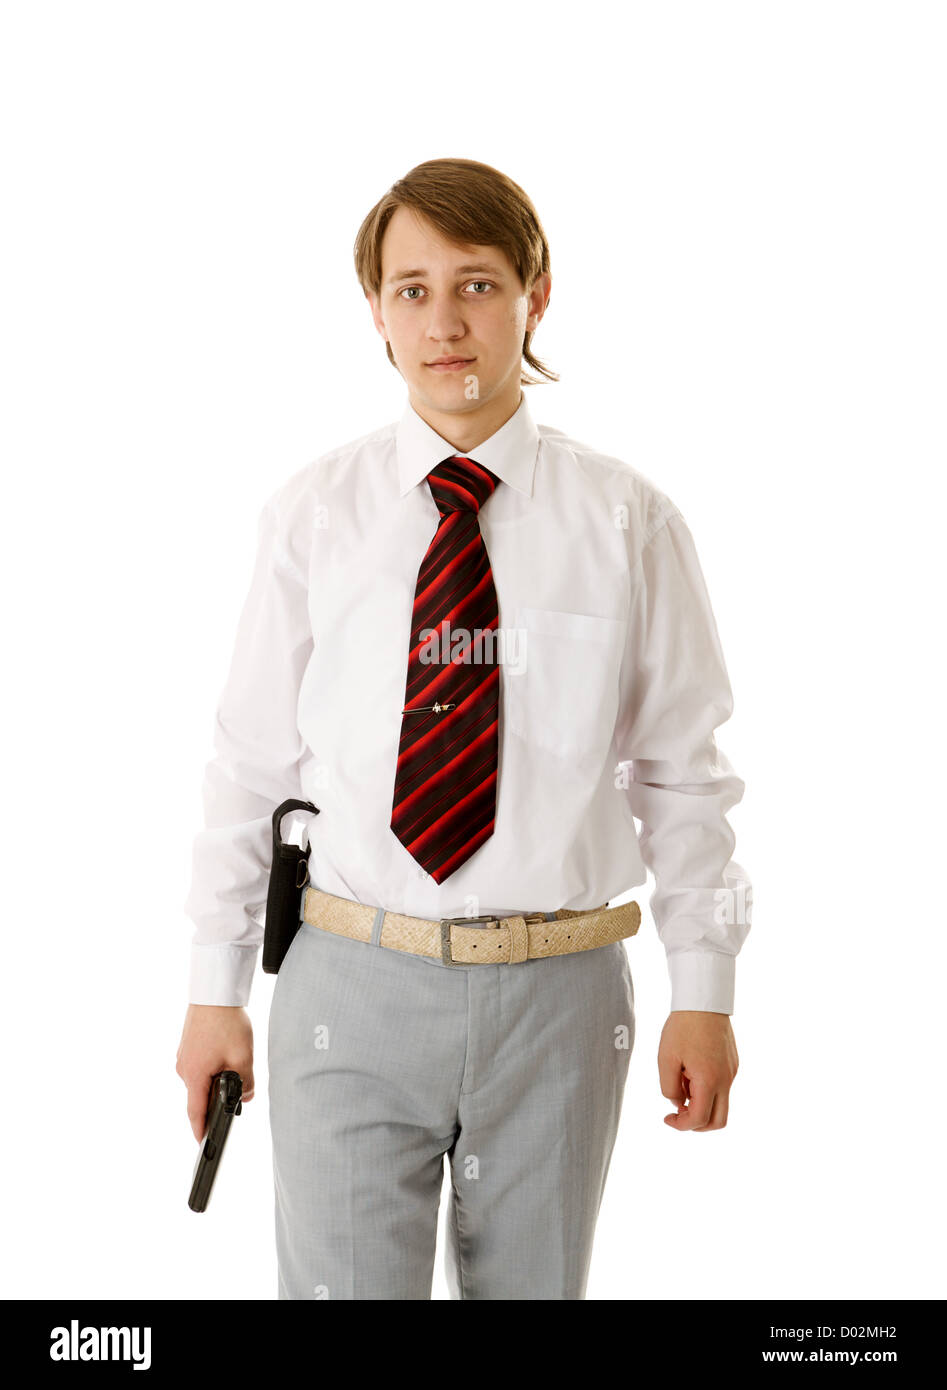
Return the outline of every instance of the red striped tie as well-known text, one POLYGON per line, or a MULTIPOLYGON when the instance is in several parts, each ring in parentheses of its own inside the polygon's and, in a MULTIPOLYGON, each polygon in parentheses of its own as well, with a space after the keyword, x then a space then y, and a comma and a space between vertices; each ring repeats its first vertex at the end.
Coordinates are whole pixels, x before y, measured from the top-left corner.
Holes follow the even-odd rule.
POLYGON ((440 884, 466 861, 494 832, 497 774, 499 675, 494 638, 478 641, 477 630, 497 630, 499 617, 497 595, 477 513, 501 480, 490 470, 468 458, 455 455, 436 466, 427 477, 441 520, 419 569, 412 618, 405 699, 390 828, 413 857, 440 884), (437 629, 440 650, 433 650, 421 631, 437 629))

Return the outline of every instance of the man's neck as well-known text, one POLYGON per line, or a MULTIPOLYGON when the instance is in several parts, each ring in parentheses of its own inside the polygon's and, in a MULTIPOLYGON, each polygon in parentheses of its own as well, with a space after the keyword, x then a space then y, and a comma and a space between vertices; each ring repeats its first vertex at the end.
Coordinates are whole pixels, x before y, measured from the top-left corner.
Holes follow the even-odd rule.
POLYGON ((517 412, 522 400, 522 390, 517 382, 515 394, 511 398, 510 393, 494 399, 473 410, 448 412, 433 410, 417 400, 409 393, 410 404, 419 416, 460 454, 473 453, 478 446, 491 437, 517 412))

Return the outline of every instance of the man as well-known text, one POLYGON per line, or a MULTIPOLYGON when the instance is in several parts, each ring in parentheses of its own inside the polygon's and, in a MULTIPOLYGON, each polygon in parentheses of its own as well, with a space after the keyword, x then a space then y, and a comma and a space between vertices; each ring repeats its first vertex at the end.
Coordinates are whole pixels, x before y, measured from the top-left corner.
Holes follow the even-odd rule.
POLYGON ((308 823, 311 885, 300 893, 301 924, 277 976, 268 1032, 280 1298, 429 1299, 444 1156, 452 1173, 446 1270, 454 1299, 584 1299, 594 1227, 615 1138, 634 1033, 634 996, 624 941, 638 923, 635 904, 606 905, 654 871, 653 913, 667 953, 673 994, 658 1053, 661 1092, 676 1105, 669 1126, 704 1132, 724 1127, 738 1057, 731 1027, 735 960, 748 930, 748 886, 725 815, 744 790, 713 737, 733 709, 728 676, 692 538, 676 506, 637 470, 533 421, 523 392, 522 359, 551 379, 530 345, 550 298, 549 249, 535 209, 521 188, 496 170, 469 160, 429 160, 401 179, 364 219, 355 261, 378 331, 409 390, 403 418, 305 466, 271 496, 260 515, 259 554, 218 716, 187 910, 195 924, 190 1001, 178 1058, 194 1134, 200 1138, 210 1076, 232 1066, 253 1092, 251 1025, 245 1013, 266 897, 272 811, 290 796, 320 808, 308 823))

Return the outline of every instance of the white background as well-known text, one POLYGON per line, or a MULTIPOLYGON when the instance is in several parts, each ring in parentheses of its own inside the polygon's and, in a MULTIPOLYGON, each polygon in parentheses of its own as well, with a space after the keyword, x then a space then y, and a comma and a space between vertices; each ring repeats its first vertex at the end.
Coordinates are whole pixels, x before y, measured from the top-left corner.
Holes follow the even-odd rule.
MULTIPOLYGON (((258 1095, 237 1122, 210 1211, 197 1217, 185 1206, 195 1152, 174 1060, 185 1008, 190 924, 182 912, 215 708, 253 560, 257 511, 272 490, 312 458, 401 414, 405 385, 386 357, 353 272, 352 244, 362 218, 396 178, 432 156, 474 157, 503 169, 534 199, 552 247, 553 297, 533 346, 562 382, 528 389, 533 417, 627 460, 673 498, 696 537, 734 689, 736 711, 717 739, 748 788, 730 820, 754 886, 753 928, 738 963, 735 1027, 741 1062, 724 1131, 681 1135, 664 1126, 655 1055, 670 993, 650 915, 629 945, 639 1030, 589 1278, 589 1299, 943 1298, 944 721, 945 42, 943 6, 917 3, 722 3, 343 7, 278 3, 38 3, 3 6, 0 32, 2 294, 4 697, 3 1294, 7 1297, 276 1297, 265 1049, 271 977, 257 973, 250 1009, 258 1040, 258 1095)), ((446 1298, 439 1252, 434 1296, 446 1298)))

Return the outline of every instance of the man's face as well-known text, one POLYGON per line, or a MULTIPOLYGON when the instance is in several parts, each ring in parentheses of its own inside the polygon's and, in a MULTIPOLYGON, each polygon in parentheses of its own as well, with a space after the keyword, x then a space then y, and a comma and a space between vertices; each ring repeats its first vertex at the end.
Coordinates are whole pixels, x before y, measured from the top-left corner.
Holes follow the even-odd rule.
POLYGON ((382 281, 380 294, 369 296, 377 330, 390 344, 396 363, 407 383, 412 403, 443 413, 476 411, 479 405, 505 397, 519 400, 523 336, 538 324, 549 292, 549 275, 540 276, 532 293, 528 295, 507 255, 499 248, 479 245, 459 246, 446 241, 432 224, 402 206, 392 216, 382 241, 382 281), (438 363, 441 358, 461 359, 453 365, 438 363))

